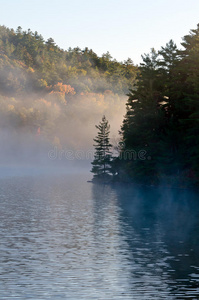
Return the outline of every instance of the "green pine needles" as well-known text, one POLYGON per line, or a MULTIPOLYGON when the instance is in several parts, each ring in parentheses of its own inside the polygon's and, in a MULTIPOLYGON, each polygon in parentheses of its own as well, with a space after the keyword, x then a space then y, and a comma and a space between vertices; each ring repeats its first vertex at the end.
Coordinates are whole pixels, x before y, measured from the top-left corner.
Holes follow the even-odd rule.
POLYGON ((112 146, 110 143, 109 132, 110 134, 110 126, 108 121, 104 115, 101 122, 95 127, 98 129, 98 133, 95 139, 94 138, 95 145, 94 143, 95 150, 94 159, 92 163, 93 166, 91 171, 94 175, 93 178, 93 182, 107 183, 111 181, 112 175, 112 168, 111 164, 112 162, 112 154, 111 150, 112 146))

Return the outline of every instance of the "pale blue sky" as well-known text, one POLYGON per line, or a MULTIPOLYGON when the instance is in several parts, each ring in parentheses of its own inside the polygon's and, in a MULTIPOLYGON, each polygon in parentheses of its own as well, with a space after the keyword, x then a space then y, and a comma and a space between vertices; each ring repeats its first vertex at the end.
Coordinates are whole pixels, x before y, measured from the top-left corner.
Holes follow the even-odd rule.
POLYGON ((91 48, 99 55, 109 51, 113 57, 120 61, 124 60, 131 57, 135 63, 141 62, 141 54, 150 52, 151 48, 159 49, 172 39, 180 46, 181 39, 184 35, 188 34, 190 29, 195 29, 199 20, 199 0, 139 0, 88 0, 84 1, 80 0, 58 0, 54 1, 50 0, 0 0, 0 24, 16 29, 20 25, 25 31, 29 28, 33 31, 38 31, 45 39, 52 37, 59 46, 64 49, 72 48, 78 46, 81 48, 87 47, 91 48))

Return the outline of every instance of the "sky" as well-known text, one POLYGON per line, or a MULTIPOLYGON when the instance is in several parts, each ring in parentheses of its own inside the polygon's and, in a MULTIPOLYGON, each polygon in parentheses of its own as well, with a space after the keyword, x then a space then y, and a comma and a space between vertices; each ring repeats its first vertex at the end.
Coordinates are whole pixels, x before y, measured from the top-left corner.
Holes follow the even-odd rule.
POLYGON ((58 46, 66 50, 70 47, 74 48, 78 46, 82 49, 87 47, 95 52, 100 56, 108 51, 110 52, 111 56, 119 61, 123 61, 130 57, 136 65, 142 61, 141 55, 145 53, 149 53, 151 48, 158 50, 163 46, 171 39, 181 48, 182 37, 189 34, 190 29, 195 29, 199 21, 199 0, 193 0, 124 0, 55 0, 0 0, 0 25, 15 29, 20 25, 24 31, 30 28, 33 32, 38 31, 46 41, 49 37, 53 38, 58 46))

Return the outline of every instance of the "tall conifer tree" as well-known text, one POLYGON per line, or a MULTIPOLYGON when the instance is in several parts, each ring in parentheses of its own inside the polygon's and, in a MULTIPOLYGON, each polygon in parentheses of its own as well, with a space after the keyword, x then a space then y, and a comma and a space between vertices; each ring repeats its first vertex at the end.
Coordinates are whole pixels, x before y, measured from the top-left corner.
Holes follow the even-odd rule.
POLYGON ((95 143, 94 148, 95 146, 95 152, 94 159, 92 163, 93 166, 91 171, 94 175, 93 179, 94 181, 98 181, 107 182, 111 177, 111 172, 112 168, 111 165, 112 157, 111 152, 110 150, 112 146, 110 143, 109 132, 110 134, 110 126, 105 116, 103 116, 101 122, 96 127, 98 130, 98 134, 96 138, 94 139, 95 143))

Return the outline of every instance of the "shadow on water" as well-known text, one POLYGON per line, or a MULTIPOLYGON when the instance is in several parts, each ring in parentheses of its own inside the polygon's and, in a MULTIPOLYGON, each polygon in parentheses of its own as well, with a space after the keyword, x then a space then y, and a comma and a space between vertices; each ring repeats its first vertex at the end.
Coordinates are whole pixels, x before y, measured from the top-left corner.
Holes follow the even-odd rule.
POLYGON ((197 194, 186 191, 175 191, 158 189, 136 189, 129 186, 112 186, 87 183, 86 174, 54 175, 47 176, 13 177, 0 178, 0 185, 0 299, 18 299, 22 300, 33 299, 43 300, 54 299, 87 300, 91 299, 104 300, 113 300, 199 299, 199 207, 197 194))
POLYGON ((128 186, 118 187, 103 186, 93 185, 93 198, 95 201, 95 208, 98 212, 98 217, 103 219, 102 206, 109 206, 112 200, 117 208, 119 229, 121 238, 128 246, 128 259, 130 276, 129 281, 133 295, 139 299, 151 298, 158 299, 199 299, 199 202, 198 195, 192 191, 163 189, 143 188, 137 189, 128 186))

